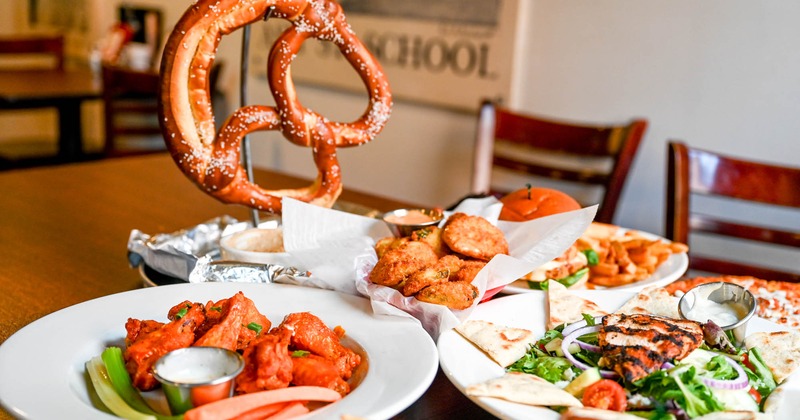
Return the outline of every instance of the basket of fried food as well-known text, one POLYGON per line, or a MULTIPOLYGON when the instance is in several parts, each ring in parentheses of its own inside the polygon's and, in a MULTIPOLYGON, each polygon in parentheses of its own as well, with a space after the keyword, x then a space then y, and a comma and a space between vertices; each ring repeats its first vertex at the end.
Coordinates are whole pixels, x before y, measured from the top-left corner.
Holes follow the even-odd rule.
POLYGON ((471 283, 481 269, 497 254, 509 254, 509 245, 502 231, 483 217, 454 212, 442 227, 430 226, 414 231, 410 236, 383 238, 376 242, 375 251, 379 259, 369 274, 369 282, 393 288, 406 297, 413 297, 420 301, 445 306, 451 309, 460 310, 469 308, 479 296, 479 289, 471 283))

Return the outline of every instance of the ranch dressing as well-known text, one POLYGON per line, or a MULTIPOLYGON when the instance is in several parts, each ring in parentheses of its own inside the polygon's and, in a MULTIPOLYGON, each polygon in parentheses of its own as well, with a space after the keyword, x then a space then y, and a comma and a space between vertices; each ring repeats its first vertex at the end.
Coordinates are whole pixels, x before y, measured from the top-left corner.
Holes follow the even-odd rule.
POLYGON ((732 325, 739 321, 747 312, 746 308, 741 304, 734 302, 717 303, 709 299, 698 298, 690 309, 684 315, 688 319, 703 323, 710 320, 721 327, 732 325))
POLYGON ((232 357, 230 353, 213 348, 201 347, 191 347, 180 351, 175 351, 163 357, 156 365, 156 370, 159 377, 167 381, 178 384, 204 384, 213 383, 226 379, 239 373, 242 368, 242 363, 238 358, 232 357))

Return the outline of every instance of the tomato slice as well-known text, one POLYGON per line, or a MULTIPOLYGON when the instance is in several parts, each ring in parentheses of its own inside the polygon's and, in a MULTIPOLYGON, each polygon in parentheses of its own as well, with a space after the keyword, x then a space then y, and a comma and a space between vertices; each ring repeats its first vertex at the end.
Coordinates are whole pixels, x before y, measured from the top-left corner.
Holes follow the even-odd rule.
POLYGON ((615 411, 624 412, 627 406, 627 399, 623 387, 618 383, 609 379, 601 379, 588 387, 585 391, 581 401, 585 406, 615 411))
POLYGON ((754 398, 757 404, 761 404, 762 397, 758 390, 753 387, 751 387, 748 391, 750 395, 754 398))

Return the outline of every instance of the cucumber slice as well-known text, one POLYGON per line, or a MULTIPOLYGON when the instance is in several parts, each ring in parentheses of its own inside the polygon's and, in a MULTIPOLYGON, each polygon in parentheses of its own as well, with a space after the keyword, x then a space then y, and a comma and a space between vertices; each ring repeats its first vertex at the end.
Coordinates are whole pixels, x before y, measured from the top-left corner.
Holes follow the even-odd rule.
POLYGON ((602 379, 598 368, 594 367, 584 371, 563 389, 575 397, 580 397, 588 386, 602 379))

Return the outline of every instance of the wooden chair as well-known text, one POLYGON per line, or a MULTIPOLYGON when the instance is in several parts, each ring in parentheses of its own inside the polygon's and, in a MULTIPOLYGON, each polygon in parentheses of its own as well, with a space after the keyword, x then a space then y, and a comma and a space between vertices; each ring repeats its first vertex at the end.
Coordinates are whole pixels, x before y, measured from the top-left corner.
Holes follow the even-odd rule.
MULTIPOLYGON (((166 148, 157 117, 157 102, 159 87, 159 74, 156 70, 142 71, 104 63, 102 70, 105 137, 104 157, 115 157, 164 152, 166 148)), ((222 66, 222 62, 216 62, 212 68, 209 77, 211 93, 216 95, 217 83, 222 66)))
MULTIPOLYGON (((52 69, 63 70, 65 58, 63 35, 44 35, 33 34, 29 35, 8 35, 0 37, 0 55, 2 59, 2 70, 13 70, 52 69)), ((57 156, 57 139, 46 136, 23 134, 5 138, 0 143, 0 169, 18 168, 59 163, 57 156)), ((24 111, 27 115, 44 116, 55 111, 49 110, 24 111)), ((15 109, 11 112, 24 112, 15 109)))
POLYGON ((23 56, 27 57, 38 56, 49 57, 53 63, 49 68, 64 69, 64 39, 63 35, 41 35, 19 36, 10 36, 0 37, 0 54, 4 55, 23 56))
POLYGON ((104 124, 105 138, 103 153, 104 157, 114 157, 161 152, 166 150, 157 118, 157 101, 159 85, 159 74, 155 71, 143 71, 107 64, 102 66, 104 124))
MULTIPOLYGON (((484 101, 480 110, 475 148, 471 193, 500 195, 524 187, 524 182, 513 185, 497 186, 495 180, 499 172, 520 174, 527 178, 533 176, 581 187, 590 186, 598 187, 601 191, 600 204, 595 220, 607 223, 612 223, 626 178, 647 126, 647 120, 636 119, 627 124, 600 126, 551 120, 514 112, 490 101, 484 101), (544 160, 538 158, 544 153, 549 153, 552 159, 544 160)), ((571 194, 583 205, 597 204, 586 199, 571 194)))
MULTIPOLYGON (((689 147, 682 142, 672 141, 668 145, 668 165, 666 199, 666 235, 669 239, 686 243, 699 234, 754 243, 771 244, 779 248, 790 250, 800 248, 800 232, 765 226, 763 217, 759 222, 742 221, 740 215, 734 222, 729 215, 733 205, 745 203, 760 203, 760 207, 775 207, 785 210, 800 210, 800 168, 781 166, 760 162, 756 162, 689 147), (710 214, 706 208, 702 214, 694 200, 702 196, 724 200, 724 207, 716 214, 710 214)), ((800 270, 793 272, 769 268, 743 261, 731 261, 719 256, 705 256, 697 251, 693 242, 689 250, 690 269, 727 275, 752 276, 768 280, 800 281, 800 270)))

